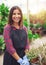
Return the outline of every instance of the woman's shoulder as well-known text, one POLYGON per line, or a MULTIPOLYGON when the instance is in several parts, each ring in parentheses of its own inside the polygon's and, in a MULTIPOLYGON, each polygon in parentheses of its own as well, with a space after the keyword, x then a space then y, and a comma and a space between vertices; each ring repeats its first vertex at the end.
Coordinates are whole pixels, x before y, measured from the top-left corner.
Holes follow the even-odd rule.
POLYGON ((4 29, 10 29, 10 25, 8 24, 7 23, 4 27, 4 29))
POLYGON ((23 26, 23 28, 27 33, 27 27, 25 26, 23 26))

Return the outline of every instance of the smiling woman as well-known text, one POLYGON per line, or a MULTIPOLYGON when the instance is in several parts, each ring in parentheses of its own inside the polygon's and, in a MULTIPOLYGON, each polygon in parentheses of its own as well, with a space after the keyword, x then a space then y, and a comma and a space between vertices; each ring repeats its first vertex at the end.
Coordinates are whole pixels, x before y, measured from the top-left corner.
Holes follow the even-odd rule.
POLYGON ((4 38, 6 46, 6 50, 4 56, 4 58, 3 65, 29 65, 29 62, 25 52, 27 50, 29 50, 28 38, 27 37, 26 27, 24 26, 23 25, 23 20, 22 13, 21 9, 17 6, 15 6, 11 8, 9 14, 9 19, 8 23, 4 28, 4 33, 3 31, 4 37, 4 38))

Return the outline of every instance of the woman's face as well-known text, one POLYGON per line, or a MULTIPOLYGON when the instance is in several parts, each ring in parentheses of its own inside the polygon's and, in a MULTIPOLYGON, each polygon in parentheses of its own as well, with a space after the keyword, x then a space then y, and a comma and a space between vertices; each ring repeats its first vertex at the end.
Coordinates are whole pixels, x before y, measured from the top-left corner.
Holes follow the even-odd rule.
POLYGON ((13 12, 12 19, 14 22, 14 23, 18 23, 21 19, 21 14, 19 10, 17 9, 16 8, 13 12))

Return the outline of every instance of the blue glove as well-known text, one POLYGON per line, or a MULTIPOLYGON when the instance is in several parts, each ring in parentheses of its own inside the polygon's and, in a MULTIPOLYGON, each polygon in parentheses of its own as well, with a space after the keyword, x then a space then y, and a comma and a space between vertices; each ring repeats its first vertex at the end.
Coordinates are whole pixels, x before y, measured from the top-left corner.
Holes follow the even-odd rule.
POLYGON ((26 55, 23 57, 23 61, 24 60, 28 63, 25 65, 30 65, 29 61, 26 55))
POLYGON ((20 59, 16 61, 21 65, 23 60, 20 58, 20 59))
POLYGON ((21 65, 29 65, 29 63, 27 61, 20 58, 17 62, 21 65))
POLYGON ((26 55, 22 58, 25 59, 26 61, 30 61, 29 60, 26 55))

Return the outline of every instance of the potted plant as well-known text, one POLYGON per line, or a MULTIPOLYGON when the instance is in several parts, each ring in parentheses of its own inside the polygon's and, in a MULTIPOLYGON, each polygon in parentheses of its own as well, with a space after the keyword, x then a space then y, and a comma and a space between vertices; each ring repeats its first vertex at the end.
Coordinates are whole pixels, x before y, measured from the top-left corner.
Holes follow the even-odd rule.
POLYGON ((5 5, 3 2, 0 6, 0 10, 1 16, 2 17, 1 20, 7 19, 5 18, 8 17, 9 9, 6 5, 5 7, 5 5))
POLYGON ((2 54, 5 48, 5 43, 3 37, 0 37, 0 56, 2 54))
POLYGON ((28 53, 26 53, 28 58, 31 63, 36 63, 38 60, 38 50, 33 48, 31 50, 30 49, 28 53))
POLYGON ((42 25, 42 35, 46 35, 46 23, 45 21, 42 25))
POLYGON ((33 36, 33 35, 31 30, 28 30, 28 34, 29 42, 30 44, 33 36))
POLYGON ((35 31, 34 24, 32 23, 30 23, 30 29, 34 35, 35 31))
POLYGON ((38 53, 38 64, 42 65, 46 65, 46 44, 43 44, 43 46, 40 46, 37 51, 38 53))
POLYGON ((41 36, 37 33, 33 34, 33 37, 32 37, 34 40, 40 37, 41 36))
POLYGON ((46 65, 46 44, 42 46, 44 47, 43 48, 41 54, 41 63, 44 65, 46 65))
POLYGON ((39 22, 37 23, 36 24, 34 27, 35 27, 35 33, 42 35, 41 34, 42 30, 42 26, 39 22))
POLYGON ((28 58, 31 63, 33 63, 44 64, 42 63, 46 64, 46 47, 45 49, 46 45, 44 45, 37 48, 33 48, 33 47, 28 51, 30 52, 26 53, 28 58))
POLYGON ((9 12, 9 8, 6 6, 5 5, 3 2, 0 6, 0 35, 3 34, 3 30, 5 25, 6 25, 8 18, 7 20, 9 12))
POLYGON ((7 22, 5 21, 1 21, 0 19, 0 35, 4 34, 3 33, 4 26, 5 26, 7 22))
POLYGON ((24 26, 28 27, 28 23, 26 19, 23 21, 24 26))
POLYGON ((34 24, 32 23, 30 23, 30 27, 31 31, 34 26, 34 24))

